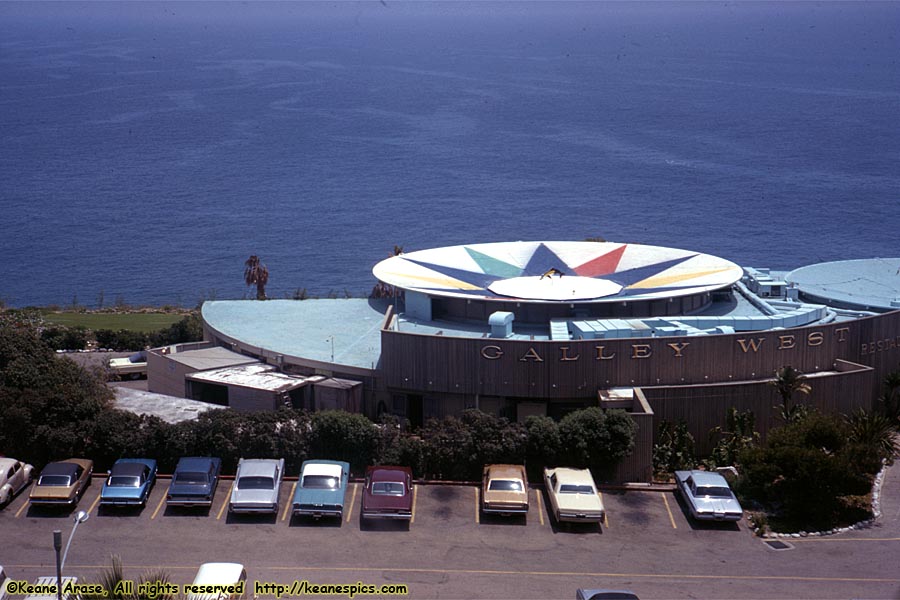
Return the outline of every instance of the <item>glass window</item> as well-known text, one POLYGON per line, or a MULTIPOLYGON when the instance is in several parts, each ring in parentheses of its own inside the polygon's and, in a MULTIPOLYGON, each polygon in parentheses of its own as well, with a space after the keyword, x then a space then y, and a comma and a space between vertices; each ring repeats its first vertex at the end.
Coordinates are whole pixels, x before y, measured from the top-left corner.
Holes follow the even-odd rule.
POLYGON ((339 482, 336 477, 323 475, 308 475, 303 477, 302 484, 302 488, 329 489, 337 489, 339 486, 339 482))
POLYGON ((70 480, 69 476, 63 475, 45 475, 40 477, 38 485, 43 486, 70 486, 70 480))
POLYGON ((244 489, 271 490, 275 488, 274 481, 271 477, 263 476, 247 476, 239 478, 237 485, 237 489, 244 489))
POLYGON ((403 496, 405 492, 405 487, 403 483, 397 482, 376 482, 372 484, 372 495, 380 495, 403 496))
POLYGON ((206 473, 196 472, 177 472, 175 475, 175 482, 181 484, 206 484, 208 481, 206 473))
POLYGON ((111 476, 108 481, 108 485, 112 486, 129 487, 140 487, 140 478, 136 476, 111 476))
POLYGON ((585 494, 593 494, 594 492, 592 487, 588 485, 564 484, 560 488, 560 493, 585 494))
POLYGON ((490 481, 489 490, 496 491, 507 491, 520 492, 524 489, 521 481, 517 480, 496 479, 490 481))

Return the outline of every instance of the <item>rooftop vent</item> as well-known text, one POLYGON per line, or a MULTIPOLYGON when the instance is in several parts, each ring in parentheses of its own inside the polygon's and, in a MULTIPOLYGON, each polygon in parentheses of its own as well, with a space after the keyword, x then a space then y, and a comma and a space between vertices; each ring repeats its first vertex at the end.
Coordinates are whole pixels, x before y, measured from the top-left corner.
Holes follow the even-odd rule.
POLYGON ((509 338, 512 334, 512 325, 514 318, 514 312, 496 311, 489 316, 489 323, 491 327, 491 337, 496 338, 509 338))

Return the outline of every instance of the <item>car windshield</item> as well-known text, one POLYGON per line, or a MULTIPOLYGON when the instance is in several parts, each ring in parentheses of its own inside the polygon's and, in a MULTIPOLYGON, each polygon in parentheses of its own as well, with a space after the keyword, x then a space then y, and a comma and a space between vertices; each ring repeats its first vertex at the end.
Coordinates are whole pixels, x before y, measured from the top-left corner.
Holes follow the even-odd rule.
POLYGON ((594 492, 592 487, 588 485, 564 484, 560 486, 559 493, 582 494, 593 494, 594 492))
POLYGON ((261 476, 246 476, 239 478, 237 485, 238 489, 251 490, 249 489, 262 490, 270 490, 274 489, 274 482, 271 477, 261 476))
POLYGON ((45 486, 66 486, 70 485, 70 477, 65 475, 42 475, 39 480, 38 485, 45 486))
POLYGON ((136 476, 110 476, 108 483, 109 486, 127 487, 139 487, 140 483, 140 478, 136 476))
POLYGON ((372 484, 372 495, 381 495, 402 496, 405 492, 405 487, 403 483, 397 482, 376 482, 372 484))
POLYGON ((134 363, 139 363, 146 362, 146 353, 142 351, 134 354, 128 357, 129 362, 134 363))
POLYGON ((519 492, 523 491, 523 486, 521 481, 515 480, 492 480, 489 485, 489 490, 496 491, 510 491, 519 492))
POLYGON ((336 489, 340 486, 337 477, 322 475, 308 475, 303 477, 302 486, 304 488, 332 489, 336 489))
POLYGON ((207 474, 200 472, 177 472, 174 479, 175 483, 184 484, 207 484, 207 474))
POLYGON ((696 495, 700 496, 721 497, 725 497, 727 498, 731 496, 729 488, 727 488, 716 486, 703 486, 697 488, 696 495))

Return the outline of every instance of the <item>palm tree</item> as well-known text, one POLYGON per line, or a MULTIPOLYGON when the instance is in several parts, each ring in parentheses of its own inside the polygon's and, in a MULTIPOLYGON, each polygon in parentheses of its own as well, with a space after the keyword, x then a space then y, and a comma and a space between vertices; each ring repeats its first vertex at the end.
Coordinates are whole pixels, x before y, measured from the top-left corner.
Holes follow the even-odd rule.
POLYGON ((900 427, 900 371, 895 371, 888 374, 883 381, 883 393, 879 400, 882 412, 890 419, 895 428, 900 427))
POLYGON ((850 427, 850 440, 876 450, 881 458, 891 460, 898 452, 895 426, 889 418, 879 413, 873 412, 869 413, 860 407, 844 419, 850 427))
POLYGON ((255 255, 251 255, 245 263, 244 279, 247 285, 256 285, 257 289, 257 300, 266 300, 265 288, 269 277, 268 268, 260 261, 259 257, 255 255))
POLYGON ((794 393, 810 394, 811 386, 805 380, 805 376, 791 366, 785 366, 775 371, 775 378, 769 382, 776 390, 782 400, 781 406, 776 406, 782 418, 787 424, 801 420, 807 411, 805 406, 798 404, 792 404, 792 398, 794 393))

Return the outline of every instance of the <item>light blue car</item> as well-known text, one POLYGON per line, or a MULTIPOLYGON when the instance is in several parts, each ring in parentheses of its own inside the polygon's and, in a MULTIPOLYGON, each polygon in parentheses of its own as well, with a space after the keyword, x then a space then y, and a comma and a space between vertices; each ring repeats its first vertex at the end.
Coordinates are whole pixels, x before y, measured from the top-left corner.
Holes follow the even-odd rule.
POLYGON ((348 484, 350 466, 347 462, 324 460, 308 460, 303 462, 298 484, 292 500, 292 516, 311 516, 315 518, 328 517, 335 517, 342 518, 348 484))
POLYGON ((157 461, 153 459, 137 458, 139 459, 118 459, 110 471, 101 491, 100 500, 100 506, 145 506, 156 480, 157 470, 157 461))

